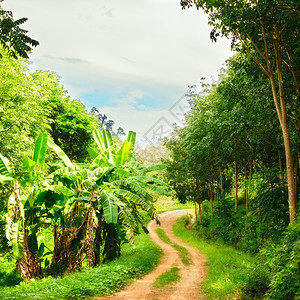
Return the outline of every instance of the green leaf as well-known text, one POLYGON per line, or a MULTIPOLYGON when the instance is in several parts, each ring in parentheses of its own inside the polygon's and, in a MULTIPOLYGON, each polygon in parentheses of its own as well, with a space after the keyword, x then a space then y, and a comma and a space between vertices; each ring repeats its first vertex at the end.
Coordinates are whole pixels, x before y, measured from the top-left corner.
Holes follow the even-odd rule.
POLYGON ((101 130, 95 130, 93 133, 94 140, 98 147, 103 157, 105 156, 109 161, 112 161, 113 159, 113 155, 112 151, 114 143, 110 132, 108 130, 104 130, 100 131, 101 130))
POLYGON ((109 130, 105 130, 103 131, 102 132, 103 142, 104 142, 106 149, 108 149, 112 147, 113 145, 113 141, 112 136, 109 130))
POLYGON ((36 163, 32 159, 27 156, 26 155, 23 159, 23 171, 32 171, 34 166, 35 166, 36 163))
POLYGON ((136 133, 131 131, 129 131, 128 135, 127 140, 129 144, 129 151, 128 160, 129 162, 132 158, 134 150, 134 148, 136 140, 136 133))
POLYGON ((100 151, 101 152, 103 153, 105 150, 105 145, 103 141, 102 133, 100 132, 103 132, 99 130, 95 130, 94 132, 93 130, 93 136, 94 140, 100 151))
POLYGON ((128 160, 129 156, 129 142, 126 140, 125 140, 122 146, 119 150, 116 155, 115 161, 115 165, 118 167, 123 165, 128 160))
POLYGON ((0 172, 2 175, 9 176, 11 175, 11 170, 10 168, 8 159, 0 154, 0 172))
POLYGON ((45 244, 43 243, 41 243, 38 251, 39 257, 42 257, 44 253, 45 248, 45 244))
POLYGON ((95 159, 98 155, 99 157, 99 153, 93 148, 88 148, 88 152, 93 159, 95 159))
POLYGON ((36 142, 35 140, 35 145, 33 157, 33 161, 35 161, 37 165, 42 165, 46 162, 45 161, 47 150, 47 134, 45 133, 40 133, 37 137, 36 142))
POLYGON ((100 200, 103 207, 104 217, 106 222, 116 224, 118 219, 118 208, 116 204, 116 203, 118 200, 112 193, 103 190, 100 195, 100 200))
POLYGON ((93 160, 91 164, 91 166, 95 166, 99 167, 97 166, 104 167, 109 167, 110 165, 106 157, 105 157, 101 154, 93 160))
POLYGON ((14 179, 14 178, 7 176, 1 175, 0 173, 0 182, 13 181, 14 179))
POLYGON ((50 190, 59 194, 62 194, 68 197, 74 196, 76 194, 73 191, 64 186, 60 185, 53 185, 48 187, 48 190, 50 190))
POLYGON ((158 165, 154 165, 144 168, 145 169, 141 171, 144 171, 146 173, 154 171, 162 170, 167 168, 168 164, 156 164, 158 165))
POLYGON ((72 163, 68 156, 65 153, 59 146, 55 144, 52 140, 48 139, 47 143, 48 147, 52 149, 56 154, 64 163, 67 167, 71 167, 72 165, 72 163))

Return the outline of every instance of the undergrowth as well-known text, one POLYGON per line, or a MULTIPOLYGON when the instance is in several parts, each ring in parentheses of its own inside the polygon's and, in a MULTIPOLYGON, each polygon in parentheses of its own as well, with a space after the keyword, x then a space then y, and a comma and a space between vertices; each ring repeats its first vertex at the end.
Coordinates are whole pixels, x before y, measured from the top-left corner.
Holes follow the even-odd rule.
POLYGON ((132 250, 131 246, 127 244, 122 250, 122 256, 114 261, 93 269, 85 269, 81 272, 72 273, 62 278, 52 278, 50 277, 39 280, 33 280, 26 284, 22 283, 15 287, 0 287, 1 300, 26 299, 39 299, 43 300, 50 299, 83 299, 88 297, 109 295, 120 289, 134 279, 138 278, 152 270, 158 263, 162 253, 160 248, 150 241, 149 235, 142 234, 136 238, 136 249, 132 250))

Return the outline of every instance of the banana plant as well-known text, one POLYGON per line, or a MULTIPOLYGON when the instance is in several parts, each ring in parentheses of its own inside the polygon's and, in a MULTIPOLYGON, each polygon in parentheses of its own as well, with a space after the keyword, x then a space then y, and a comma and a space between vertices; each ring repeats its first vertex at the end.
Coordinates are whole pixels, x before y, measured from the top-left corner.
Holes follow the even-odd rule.
POLYGON ((47 135, 44 133, 40 133, 35 142, 34 152, 32 157, 25 156, 23 159, 23 177, 20 181, 16 179, 9 165, 8 160, 1 155, 0 158, 0 164, 1 180, 11 182, 14 190, 8 201, 8 212, 6 216, 6 236, 12 247, 17 260, 17 267, 21 273, 22 277, 26 281, 34 277, 41 277, 42 274, 39 262, 37 237, 36 234, 39 228, 39 217, 40 205, 36 202, 39 199, 41 174, 43 173, 46 153, 47 149, 47 135))
MULTIPOLYGON (((62 223, 66 225, 64 231, 68 238, 61 233, 56 235, 65 243, 57 242, 57 248, 62 250, 54 250, 53 266, 60 261, 59 254, 64 253, 64 257, 68 257, 69 262, 77 261, 80 269, 80 254, 85 250, 90 266, 100 263, 99 257, 100 249, 103 245, 103 260, 111 260, 120 254, 120 245, 127 233, 131 242, 135 241, 134 236, 139 230, 140 225, 146 232, 140 210, 144 210, 152 218, 156 216, 153 204, 153 199, 148 190, 155 189, 162 193, 167 193, 165 184, 151 177, 146 176, 147 171, 142 171, 142 167, 133 162, 133 153, 136 136, 134 132, 130 132, 127 138, 120 147, 114 141, 109 131, 98 131, 93 132, 96 148, 88 149, 92 157, 91 165, 75 164, 59 169, 48 176, 49 180, 47 189, 64 196, 66 200, 61 207, 54 206, 52 220, 60 221, 55 224, 57 231, 62 230, 62 223), (82 246, 71 251, 76 254, 78 258, 70 258, 67 253, 73 238, 79 235, 80 230, 85 233, 78 242, 82 246), (74 208, 82 210, 82 219, 76 224, 67 221, 74 213, 74 208), (91 247, 91 242, 94 235, 95 238, 91 247), (89 250, 94 248, 94 254, 89 250), (90 238, 86 238, 89 233, 90 238)), ((70 265, 69 270, 74 269, 70 265)))
POLYGON ((91 165, 95 167, 99 166, 104 167, 111 166, 116 167, 120 167, 131 161, 133 155, 136 138, 136 133, 131 131, 129 133, 126 140, 125 140, 122 145, 118 150, 116 143, 114 143, 111 133, 107 130, 95 130, 93 134, 94 141, 97 147, 98 148, 90 148, 88 151, 89 153, 94 159, 91 165))
MULTIPOLYGON (((93 159, 90 167, 97 178, 95 188, 99 195, 98 200, 95 204, 96 211, 102 209, 104 236, 104 260, 111 260, 120 254, 120 245, 122 241, 129 239, 132 244, 135 236, 139 231, 140 226, 146 231, 140 210, 145 211, 151 218, 155 218, 156 214, 153 204, 153 199, 149 191, 154 190, 164 194, 168 193, 166 184, 159 180, 145 175, 147 171, 136 163, 133 160, 134 147, 136 139, 136 134, 130 131, 127 138, 120 147, 115 143, 109 131, 105 130, 98 130, 93 133, 94 140, 97 147, 88 150, 93 159)), ((98 223, 102 222, 99 218, 98 223)), ((99 244, 94 247, 98 248, 99 244)))
MULTIPOLYGON (((40 256, 45 245, 38 245, 37 235, 44 219, 45 210, 45 205, 47 194, 43 185, 47 169, 45 162, 48 147, 52 148, 56 153, 61 157, 60 148, 50 141, 46 133, 40 133, 35 140, 33 155, 23 157, 23 178, 17 179, 7 159, 0 154, 0 181, 11 184, 13 188, 13 192, 9 198, 8 205, 8 212, 6 215, 6 236, 12 247, 17 263, 17 267, 21 274, 23 279, 27 281, 35 277, 42 277, 42 271, 40 265, 40 256)), ((64 158, 66 164, 72 163, 64 158)))

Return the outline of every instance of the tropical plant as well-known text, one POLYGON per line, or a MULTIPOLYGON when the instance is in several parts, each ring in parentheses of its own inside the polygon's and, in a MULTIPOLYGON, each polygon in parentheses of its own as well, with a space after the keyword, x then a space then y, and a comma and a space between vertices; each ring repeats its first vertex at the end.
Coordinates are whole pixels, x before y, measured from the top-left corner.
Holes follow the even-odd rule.
POLYGON ((17 267, 25 281, 35 277, 42 277, 42 273, 39 260, 39 250, 37 238, 37 234, 40 228, 42 219, 44 198, 43 193, 42 182, 45 170, 45 161, 47 149, 47 133, 42 133, 37 136, 32 157, 25 156, 23 159, 23 177, 21 180, 11 177, 13 173, 10 168, 7 159, 1 156, 0 169, 2 175, 1 180, 10 181, 13 185, 13 192, 9 198, 8 205, 8 211, 6 217, 7 222, 6 227, 6 236, 12 247, 17 261, 17 267))

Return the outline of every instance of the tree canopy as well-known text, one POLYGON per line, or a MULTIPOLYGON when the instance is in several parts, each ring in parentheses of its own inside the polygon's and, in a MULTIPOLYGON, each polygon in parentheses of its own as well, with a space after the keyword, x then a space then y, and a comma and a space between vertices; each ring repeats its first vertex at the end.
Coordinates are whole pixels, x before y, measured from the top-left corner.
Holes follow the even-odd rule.
POLYGON ((299 1, 271 1, 257 0, 249 1, 243 0, 233 1, 181 0, 181 5, 183 9, 188 8, 194 5, 199 9, 203 9, 209 16, 209 24, 213 26, 211 33, 211 39, 216 41, 218 36, 223 35, 231 38, 233 47, 239 51, 243 47, 252 58, 260 69, 262 73, 266 75, 269 81, 269 88, 272 92, 272 96, 282 132, 287 168, 286 168, 288 184, 289 196, 290 219, 292 223, 296 218, 297 190, 294 179, 294 164, 291 147, 291 133, 289 129, 289 123, 291 120, 287 111, 289 107, 293 107, 293 112, 299 101, 300 88, 299 52, 300 54, 299 31, 300 20, 299 11, 299 1), (290 93, 290 83, 293 82, 293 89, 297 91, 290 93))
MULTIPOLYGON (((18 20, 14 20, 12 12, 4 10, 0 4, 0 43, 3 48, 7 50, 8 54, 16 59, 19 56, 23 58, 28 58, 28 55, 33 47, 39 46, 39 42, 31 38, 27 35, 28 31, 21 28, 20 26, 24 24, 28 19, 24 17, 18 20)), ((0 54, 0 58, 3 56, 0 54)), ((2 0, 0 2, 4 2, 2 0)))

